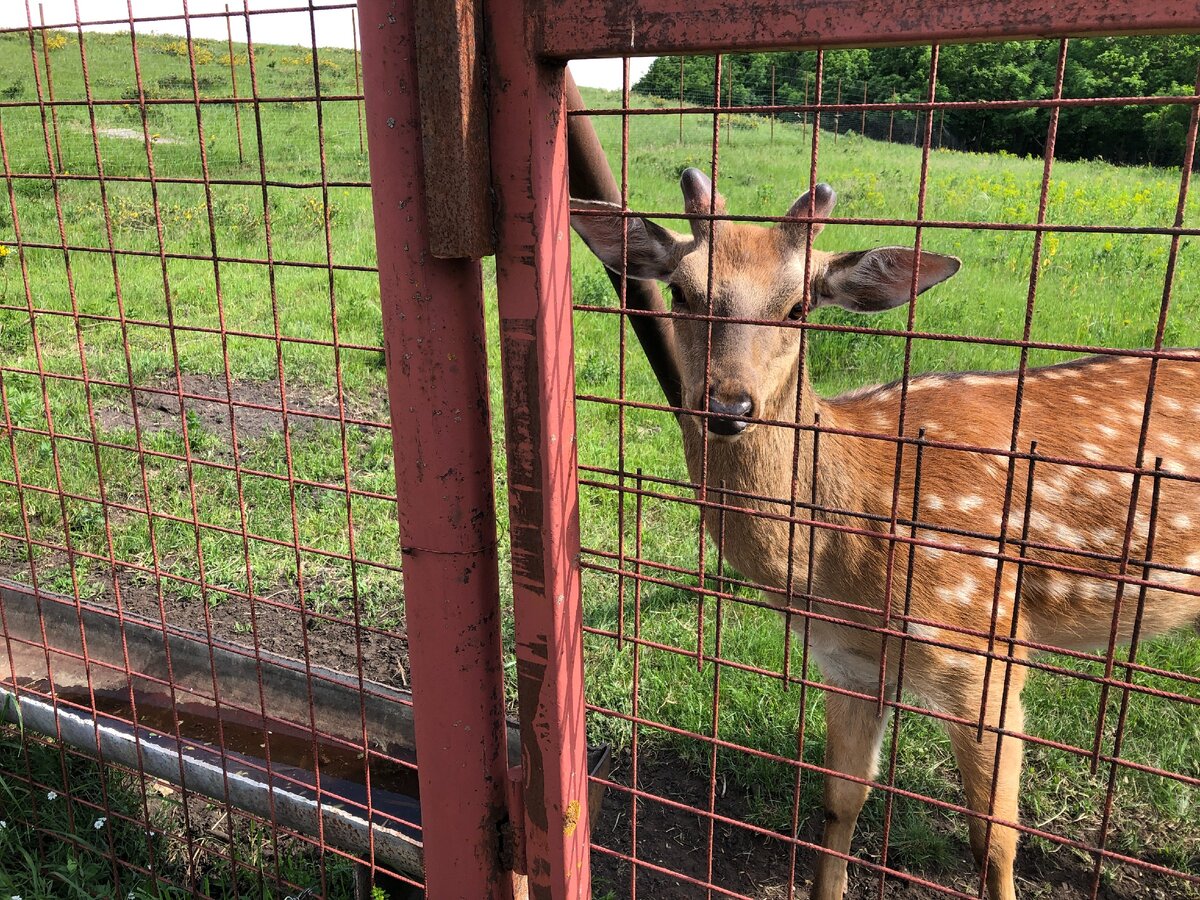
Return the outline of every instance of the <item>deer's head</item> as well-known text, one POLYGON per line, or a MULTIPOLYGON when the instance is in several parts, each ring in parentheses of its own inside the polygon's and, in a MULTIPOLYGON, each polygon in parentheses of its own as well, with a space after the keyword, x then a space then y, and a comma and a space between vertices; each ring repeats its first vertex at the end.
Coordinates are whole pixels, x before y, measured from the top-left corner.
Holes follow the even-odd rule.
MULTIPOLYGON (((878 312, 899 306, 910 300, 915 256, 912 248, 886 247, 841 254, 812 250, 806 266, 809 222, 784 222, 772 227, 700 218, 691 220, 691 236, 673 232, 643 218, 628 218, 628 240, 623 250, 623 220, 618 206, 598 201, 572 201, 572 206, 589 212, 572 216, 572 226, 607 268, 632 278, 661 280, 670 287, 673 312, 697 316, 676 318, 673 324, 685 405, 696 411, 708 410, 707 427, 712 434, 733 439, 752 427, 747 419, 791 416, 801 329, 787 326, 802 317, 805 273, 810 280, 809 307, 835 305, 858 312, 878 312)), ((724 199, 714 192, 709 177, 691 167, 680 176, 685 210, 689 215, 725 214, 724 199)), ((958 258, 922 251, 917 284, 918 293, 952 276, 961 267, 958 258)), ((820 183, 794 202, 786 215, 828 217, 836 201, 833 189, 820 183)), ((814 238, 824 226, 811 223, 814 238)))

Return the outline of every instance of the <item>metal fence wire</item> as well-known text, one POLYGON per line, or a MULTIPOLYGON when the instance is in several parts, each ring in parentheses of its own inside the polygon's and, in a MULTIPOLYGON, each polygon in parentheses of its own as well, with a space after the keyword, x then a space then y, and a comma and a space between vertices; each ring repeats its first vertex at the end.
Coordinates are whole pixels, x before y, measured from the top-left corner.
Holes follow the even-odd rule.
POLYGON ((0 140, 5 187, 0 226, 0 394, 5 442, 0 472, 5 716, 20 726, 3 731, 3 887, 34 897, 69 870, 90 896, 350 895, 356 862, 419 886, 421 867, 409 865, 420 837, 407 674, 396 506, 357 49, 320 48, 318 36, 333 30, 357 36, 355 5, 238 4, 232 9, 94 20, 77 3, 74 21, 50 21, 26 4, 26 22, 0 32, 0 140), (301 47, 272 43, 275 28, 300 36, 301 47))
POLYGON ((242 2, 96 19, 86 3, 58 22, 27 3, 20 24, 0 26, 0 632, 0 896, 579 898, 1187 897, 1200 893, 1200 691, 1197 400, 1196 201, 1193 194, 1200 78, 1162 95, 1095 96, 1068 78, 1073 49, 1093 35, 1200 33, 1200 16, 1190 3, 923 5, 897 20, 893 5, 652 0, 572 2, 242 2), (1058 60, 1050 94, 947 98, 938 88, 943 43, 1050 39, 1058 60), (1055 160, 1064 109, 1140 110, 1179 132, 1179 167, 1157 168, 1055 160), (881 102, 822 76, 832 53, 908 44, 927 69, 924 99, 881 102), (725 55, 787 48, 816 51, 811 91, 797 104, 730 91, 725 55), (1046 132, 1042 159, 960 152, 940 123, 961 110, 1020 111, 1046 132), (708 55, 713 93, 680 101, 635 93, 630 56, 708 55), (578 91, 563 64, 581 57, 624 58, 620 91, 578 91))

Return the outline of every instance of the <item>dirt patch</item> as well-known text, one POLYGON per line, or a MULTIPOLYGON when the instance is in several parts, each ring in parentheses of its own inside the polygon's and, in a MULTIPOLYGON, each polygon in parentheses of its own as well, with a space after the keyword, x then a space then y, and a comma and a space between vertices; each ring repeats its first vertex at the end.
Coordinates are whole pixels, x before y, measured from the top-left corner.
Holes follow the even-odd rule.
MULTIPOLYGON (((95 130, 101 136, 122 139, 145 141, 145 136, 142 130, 120 127, 102 127, 95 130)), ((153 144, 174 144, 179 142, 175 139, 157 134, 153 134, 150 139, 153 144)))
MULTIPOLYGON (((402 619, 388 631, 364 628, 356 630, 349 610, 336 617, 312 613, 302 614, 298 606, 294 586, 279 585, 278 590, 261 592, 270 602, 254 601, 255 628, 251 630, 251 605, 248 600, 223 595, 220 603, 206 607, 202 601, 172 596, 166 583, 161 610, 156 587, 146 583, 142 574, 121 571, 118 576, 123 612, 157 623, 163 615, 170 624, 202 635, 210 633, 216 638, 249 647, 255 646, 278 655, 304 660, 307 642, 307 659, 313 664, 341 672, 357 674, 360 646, 364 677, 391 686, 408 687, 408 641, 402 619)), ((24 584, 30 583, 28 563, 8 557, 0 560, 0 578, 24 584)), ((52 554, 39 558, 38 573, 66 566, 66 554, 52 554)), ((107 590, 88 602, 116 606, 109 576, 96 573, 98 581, 107 582, 107 590)))
MULTIPOLYGON (((223 377, 204 375, 183 375, 182 380, 183 406, 190 424, 197 422, 207 431, 232 444, 230 408, 234 415, 239 443, 282 432, 284 424, 279 384, 274 381, 243 379, 231 381, 228 391, 223 377)), ((137 423, 143 433, 182 432, 178 381, 173 375, 132 390, 137 407, 137 423)), ((339 409, 336 391, 323 391, 292 385, 287 388, 288 430, 292 435, 314 430, 319 424, 338 421, 339 409)), ((127 394, 104 400, 96 410, 97 424, 105 430, 134 430, 134 408, 127 394)), ((365 395, 346 394, 346 418, 360 421, 383 422, 387 417, 387 396, 382 389, 365 395)))
MULTIPOLYGON (((638 803, 637 860, 650 866, 638 866, 637 895, 662 900, 690 900, 708 896, 709 818, 644 797, 638 803)), ((791 847, 784 834, 772 836, 718 821, 713 828, 712 885, 734 894, 764 900, 808 897, 816 854, 803 848, 796 852, 794 892, 790 893, 791 847)), ((1065 850, 1051 853, 1027 844, 1018 855, 1016 878, 1019 896, 1033 900, 1083 900, 1091 897, 1093 862, 1065 850)), ((709 802, 707 770, 656 754, 644 754, 639 761, 639 788, 648 795, 706 810, 709 802)), ((1157 900, 1190 895, 1179 880, 1126 867, 1100 885, 1100 900, 1157 900)), ((609 788, 593 837, 596 845, 630 856, 632 796, 619 788, 609 788)), ((592 852, 595 897, 630 895, 631 869, 629 862, 602 852, 592 852)), ((963 824, 957 863, 949 871, 912 871, 915 876, 972 895, 979 890, 963 824)), ((909 900, 933 900, 946 894, 894 877, 886 877, 882 897, 909 900)), ((878 876, 866 868, 852 866, 846 900, 867 900, 880 897, 878 876)), ((747 799, 718 787, 716 815, 739 822, 754 821, 747 799)), ((819 844, 823 820, 820 810, 802 811, 798 838, 819 844)), ((629 785, 631 768, 628 753, 615 758, 612 779, 617 785, 629 785)), ((865 860, 878 861, 879 848, 856 838, 854 852, 865 860)))

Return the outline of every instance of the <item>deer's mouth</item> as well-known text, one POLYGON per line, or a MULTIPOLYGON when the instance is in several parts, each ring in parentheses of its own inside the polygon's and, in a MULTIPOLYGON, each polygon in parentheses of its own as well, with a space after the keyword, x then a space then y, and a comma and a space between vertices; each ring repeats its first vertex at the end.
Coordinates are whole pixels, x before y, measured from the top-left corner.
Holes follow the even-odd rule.
POLYGON ((710 416, 707 420, 707 429, 711 435, 727 439, 737 439, 751 427, 751 423, 741 419, 710 416))

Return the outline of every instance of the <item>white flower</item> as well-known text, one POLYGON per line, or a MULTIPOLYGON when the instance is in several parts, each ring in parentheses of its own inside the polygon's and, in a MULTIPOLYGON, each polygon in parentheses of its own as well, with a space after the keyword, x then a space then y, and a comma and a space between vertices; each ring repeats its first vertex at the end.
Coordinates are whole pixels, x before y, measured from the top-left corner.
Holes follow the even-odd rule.
POLYGON ((7 822, 6 820, 0 820, 0 830, 4 830, 8 827, 7 822))
POLYGON ((22 899, 21 895, 11 895, 11 896, 10 900, 22 900, 22 899))
POLYGON ((55 791, 52 790, 47 793, 46 797, 48 801, 53 801, 57 799, 58 795, 55 791))
POLYGON ((127 900, 135 900, 135 894, 133 891, 129 891, 127 895, 127 900))
POLYGON ((106 823, 106 817, 99 817, 94 821, 93 825, 94 829, 99 830, 103 828, 106 823))

